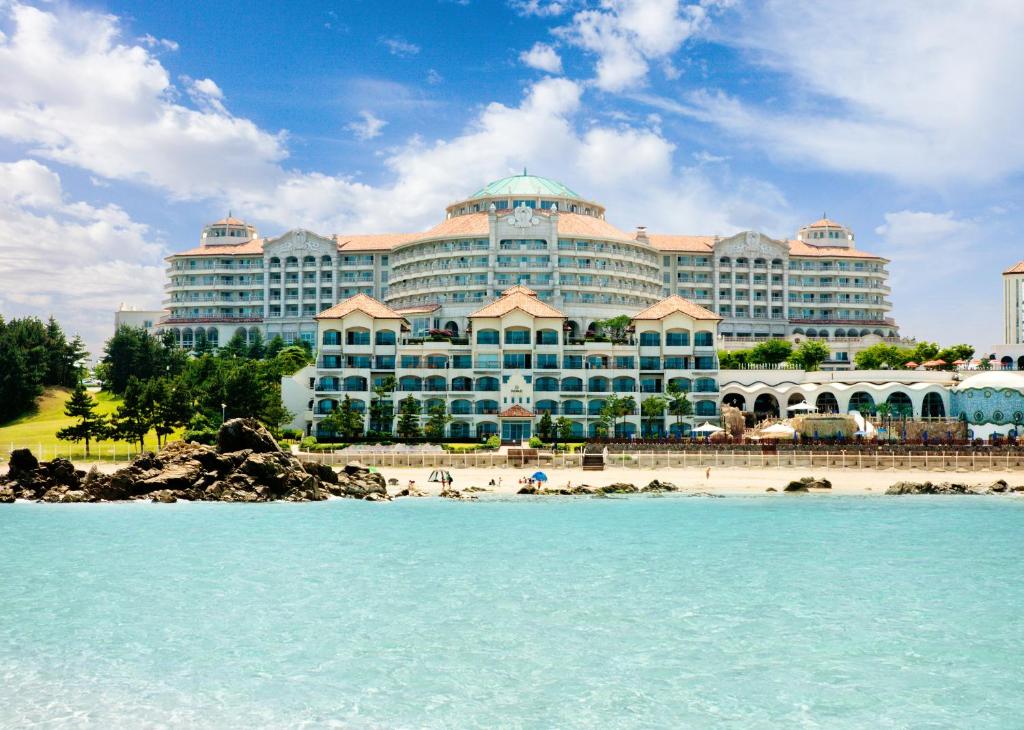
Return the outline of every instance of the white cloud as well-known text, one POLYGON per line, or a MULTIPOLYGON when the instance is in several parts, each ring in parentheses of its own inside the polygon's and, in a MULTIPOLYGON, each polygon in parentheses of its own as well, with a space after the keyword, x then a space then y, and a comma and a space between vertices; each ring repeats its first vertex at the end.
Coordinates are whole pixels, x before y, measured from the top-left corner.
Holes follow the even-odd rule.
POLYGON ((1019 120, 1024 114, 1024 98, 1018 70, 1024 66, 1024 3, 1002 0, 985 3, 934 3, 927 0, 851 4, 842 0, 824 0, 812 3, 777 1, 752 5, 719 26, 719 39, 744 49, 754 61, 776 74, 791 95, 782 112, 773 101, 761 104, 712 92, 690 97, 696 115, 778 155, 838 170, 875 173, 918 184, 943 185, 953 181, 991 181, 1024 168, 1024 138, 1019 133, 1019 120))
POLYGON ((164 272, 161 263, 162 248, 149 240, 151 234, 146 225, 134 221, 118 206, 95 207, 85 202, 66 200, 59 175, 33 159, 0 164, 0 261, 0 286, 6 311, 12 314, 56 314, 68 331, 82 333, 94 355, 113 327, 113 311, 121 301, 159 309, 164 272))
POLYGON ((595 84, 604 91, 619 92, 644 83, 651 61, 660 61, 671 79, 679 75, 669 60, 686 40, 705 27, 708 20, 708 7, 719 4, 713 0, 685 4, 680 0, 602 0, 600 7, 582 10, 573 16, 571 24, 555 29, 556 35, 598 57, 595 84))
POLYGON ((552 46, 537 41, 529 51, 524 51, 519 54, 520 61, 526 66, 553 74, 560 74, 562 71, 562 59, 552 46))
POLYGON ((279 164, 287 155, 284 135, 266 132, 248 120, 224 113, 221 99, 202 93, 212 89, 205 81, 187 88, 191 98, 203 97, 210 103, 198 110, 176 102, 179 95, 163 65, 143 46, 122 44, 117 20, 112 16, 63 8, 52 12, 15 4, 8 11, 14 29, 0 45, 0 137, 26 145, 34 154, 82 168, 102 177, 146 183, 166 190, 175 198, 201 198, 222 195, 234 185, 279 176, 279 164))
POLYGON ((115 17, 63 8, 50 12, 17 6, 13 9, 14 31, 0 49, 0 136, 98 177, 139 182, 167 191, 173 198, 208 200, 218 208, 229 208, 270 229, 301 226, 324 232, 414 230, 436 223, 445 205, 493 178, 525 166, 578 187, 585 180, 585 194, 608 204, 610 218, 627 227, 640 223, 664 230, 724 233, 757 223, 771 231, 785 202, 775 189, 753 180, 713 179, 697 168, 677 168, 673 161, 674 147, 657 129, 639 128, 624 120, 608 126, 589 120, 577 120, 583 85, 561 78, 547 78, 526 88, 517 107, 492 102, 471 114, 465 130, 449 140, 427 141, 415 137, 389 150, 382 159, 388 182, 373 186, 352 178, 286 168, 286 134, 271 134, 248 120, 228 113, 221 88, 211 79, 185 80, 185 91, 198 109, 183 105, 163 66, 143 47, 122 45, 115 17))
POLYGON ((983 246, 985 240, 999 237, 995 230, 976 220, 957 217, 954 211, 937 212, 910 210, 885 213, 883 223, 873 230, 878 237, 877 252, 873 243, 871 250, 889 258, 894 312, 903 332, 945 343, 967 341, 981 348, 989 347, 991 335, 980 335, 993 321, 964 316, 965 311, 976 313, 997 300, 995 295, 989 300, 967 295, 967 289, 986 281, 991 281, 990 290, 998 282, 999 252, 983 246))
POLYGON ((560 15, 568 10, 570 3, 566 1, 556 0, 510 0, 510 6, 519 14, 523 16, 552 17, 560 15))
MULTIPOLYGON (((159 39, 149 34, 147 34, 139 38, 139 41, 148 47, 153 48, 171 51, 175 51, 179 50, 179 44, 173 40, 165 39, 159 39)), ((2 34, 0 34, 0 40, 2 40, 2 34)))
POLYGON ((354 133, 357 139, 363 141, 367 141, 379 137, 382 133, 383 128, 387 125, 386 121, 378 118, 370 111, 364 110, 359 113, 360 119, 350 123, 345 127, 354 133))
POLYGON ((427 83, 431 85, 438 85, 444 81, 444 77, 435 69, 432 68, 427 70, 426 79, 427 83))
POLYGON ((379 40, 388 50, 390 54, 400 57, 409 57, 417 55, 421 50, 419 46, 400 37, 396 36, 390 37, 382 36, 379 40))

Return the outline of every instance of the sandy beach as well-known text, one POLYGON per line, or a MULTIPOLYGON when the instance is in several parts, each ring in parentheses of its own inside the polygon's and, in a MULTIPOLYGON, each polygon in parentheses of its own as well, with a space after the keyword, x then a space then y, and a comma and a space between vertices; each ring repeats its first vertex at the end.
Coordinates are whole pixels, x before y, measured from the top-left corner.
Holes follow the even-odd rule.
MULTIPOLYGON (((721 495, 774 496, 767 489, 772 486, 780 492, 789 481, 809 476, 828 479, 833 485, 832 490, 820 490, 816 493, 839 495, 882 495, 890 485, 900 481, 954 481, 975 484, 988 484, 1001 478, 1013 486, 1024 483, 1024 473, 1001 471, 979 471, 971 473, 942 471, 906 470, 872 471, 868 470, 817 469, 812 472, 805 469, 782 469, 712 468, 708 478, 704 468, 670 468, 654 470, 609 467, 600 472, 585 472, 581 469, 560 469, 547 471, 549 488, 583 484, 597 487, 624 481, 642 487, 655 478, 673 483, 683 492, 708 492, 721 495)), ((519 480, 533 474, 537 469, 519 469, 464 468, 449 470, 454 480, 454 487, 459 490, 472 486, 487 488, 494 494, 506 495, 515 494, 520 488, 519 480), (493 479, 497 483, 493 488, 488 483, 493 479)), ((413 479, 418 488, 432 494, 440 492, 440 484, 427 481, 433 470, 429 468, 383 468, 379 471, 388 479, 399 479, 399 487, 389 486, 389 491, 405 487, 413 479)))

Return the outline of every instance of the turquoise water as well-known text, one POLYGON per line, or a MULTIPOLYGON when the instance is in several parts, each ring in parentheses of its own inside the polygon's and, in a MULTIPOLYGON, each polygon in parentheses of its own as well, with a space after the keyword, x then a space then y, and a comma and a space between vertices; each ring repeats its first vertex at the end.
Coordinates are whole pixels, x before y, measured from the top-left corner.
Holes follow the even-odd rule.
POLYGON ((781 495, 769 498, 658 498, 460 503, 421 499, 378 504, 343 501, 317 504, 19 505, 0 507, 0 725, 63 727, 632 727, 1011 728, 1024 724, 1024 498, 853 498, 781 495))

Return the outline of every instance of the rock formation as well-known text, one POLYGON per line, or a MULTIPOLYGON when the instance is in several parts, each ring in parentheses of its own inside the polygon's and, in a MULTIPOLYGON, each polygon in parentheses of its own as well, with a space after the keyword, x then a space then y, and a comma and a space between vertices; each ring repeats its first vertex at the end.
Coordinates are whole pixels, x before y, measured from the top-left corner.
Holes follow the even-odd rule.
POLYGON ((318 501, 333 496, 380 501, 390 500, 383 477, 356 463, 348 463, 341 474, 322 464, 300 461, 280 448, 272 436, 259 422, 252 419, 232 419, 221 427, 216 448, 194 443, 173 442, 158 453, 146 452, 125 467, 107 476, 95 470, 85 473, 63 458, 40 463, 26 449, 12 452, 8 474, 0 479, 0 503, 18 498, 64 503, 146 499, 167 504, 182 500, 239 502, 294 501, 318 501))
POLYGON ((801 479, 789 482, 785 487, 783 491, 788 492, 806 492, 812 489, 831 489, 832 485, 830 481, 826 479, 817 479, 813 477, 803 477, 801 479))
POLYGON ((1011 487, 1002 479, 987 485, 982 484, 974 485, 956 482, 948 482, 934 483, 929 481, 921 482, 900 481, 889 487, 885 493, 889 495, 917 495, 924 494, 935 495, 959 495, 963 494, 972 495, 999 494, 1009 492, 1024 492, 1024 486, 1011 487))

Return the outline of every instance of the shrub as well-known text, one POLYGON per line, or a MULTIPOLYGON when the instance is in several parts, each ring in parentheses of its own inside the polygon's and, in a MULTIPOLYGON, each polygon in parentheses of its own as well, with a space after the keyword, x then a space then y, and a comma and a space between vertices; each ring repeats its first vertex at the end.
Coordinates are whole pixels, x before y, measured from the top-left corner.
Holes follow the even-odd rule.
POLYGON ((186 442, 194 442, 206 445, 215 445, 217 441, 218 431, 215 429, 190 429, 183 432, 182 439, 186 442))
POLYGON ((540 438, 536 436, 532 436, 529 440, 529 444, 530 448, 538 449, 543 446, 543 442, 540 438))
POLYGON ((317 445, 317 439, 312 436, 308 436, 301 439, 300 445, 300 449, 304 451, 310 451, 314 449, 317 445))
POLYGON ((485 444, 488 448, 495 449, 500 448, 501 444, 500 437, 496 434, 489 436, 485 444))
POLYGON ((298 441, 303 438, 302 432, 297 429, 281 429, 281 439, 289 439, 293 440, 298 441))

